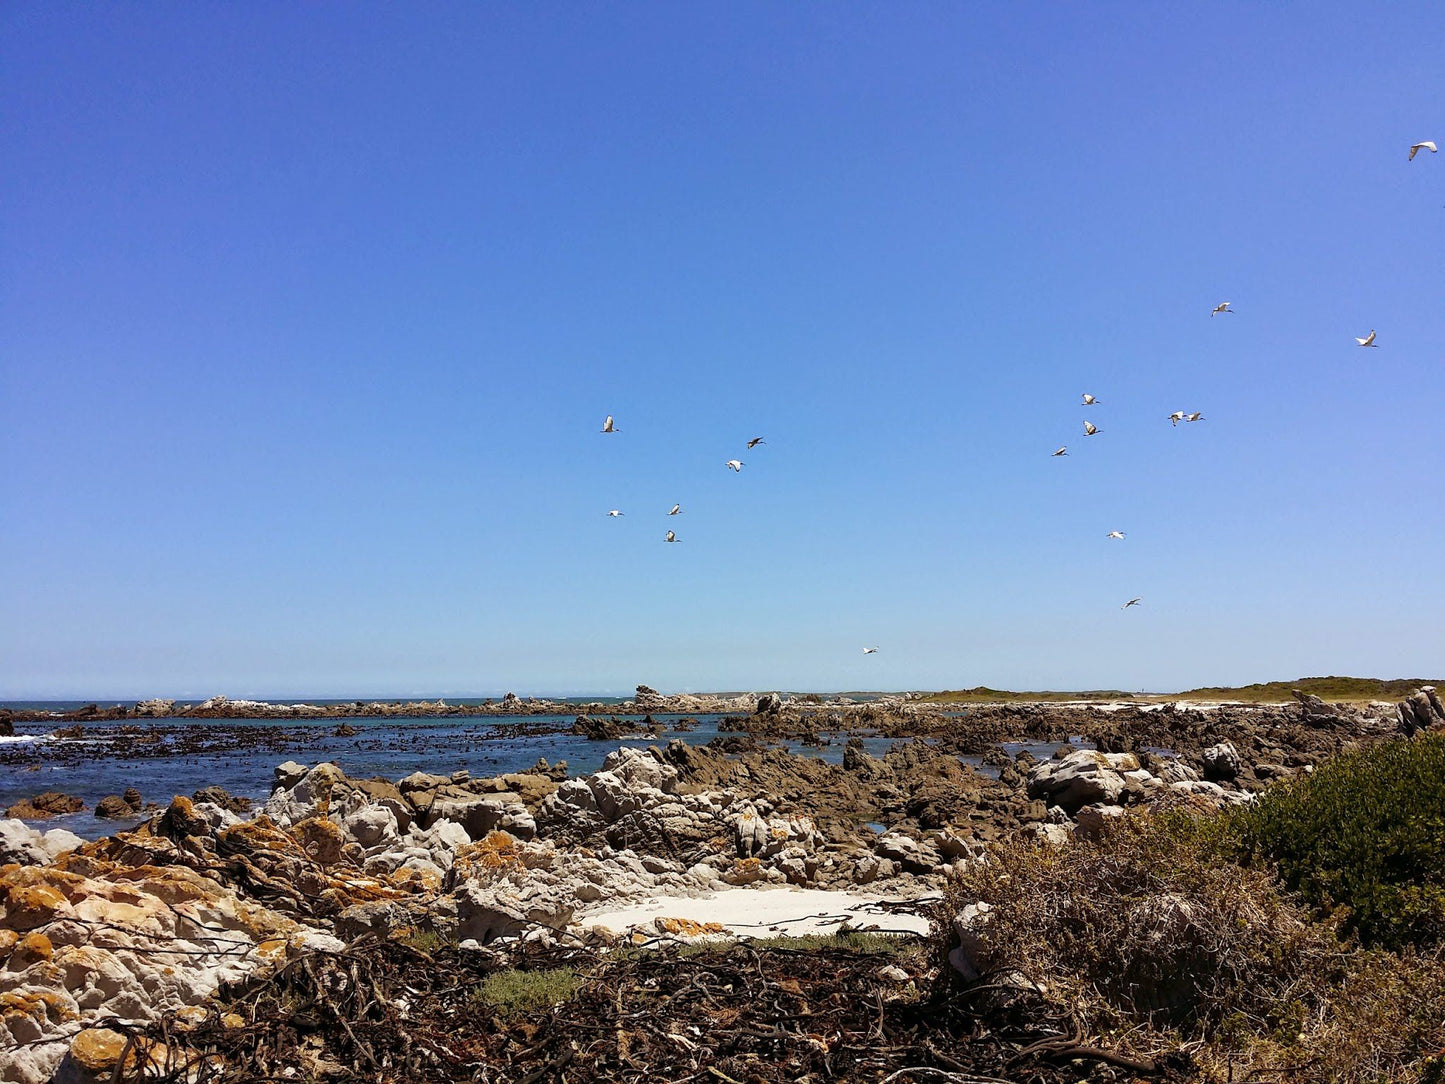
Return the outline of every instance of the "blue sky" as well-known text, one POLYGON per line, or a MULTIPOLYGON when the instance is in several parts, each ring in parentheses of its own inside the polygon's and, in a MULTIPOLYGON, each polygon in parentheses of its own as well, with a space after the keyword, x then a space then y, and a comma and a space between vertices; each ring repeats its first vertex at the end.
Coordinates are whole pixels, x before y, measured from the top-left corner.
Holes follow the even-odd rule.
POLYGON ((1117 5, 775 4, 95 5, 8 3, 0 25, 0 696, 496 694, 737 688, 1182 687, 1332 673, 1441 676, 1445 669, 1445 439, 1445 154, 1405 159, 1411 142, 1445 138, 1445 9, 1437 4, 1117 5), (1205 422, 1171 429, 1175 409, 1204 411, 1205 422), (1375 327, 1379 350, 1353 344, 1375 327))

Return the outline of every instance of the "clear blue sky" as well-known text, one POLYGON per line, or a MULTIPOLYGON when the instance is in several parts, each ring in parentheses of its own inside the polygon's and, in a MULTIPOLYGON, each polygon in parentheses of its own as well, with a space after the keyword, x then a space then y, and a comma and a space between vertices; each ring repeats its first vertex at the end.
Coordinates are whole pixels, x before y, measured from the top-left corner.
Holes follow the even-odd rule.
POLYGON ((7 3, 0 18, 0 696, 484 694, 714 688, 1179 687, 1329 673, 1440 677, 1445 668, 1445 154, 1405 159, 1411 142, 1445 138, 1445 5, 1399 4, 93 4, 7 3), (1205 422, 1171 429, 1173 410, 1203 410, 1205 422), (1376 327, 1379 350, 1353 344, 1376 327))

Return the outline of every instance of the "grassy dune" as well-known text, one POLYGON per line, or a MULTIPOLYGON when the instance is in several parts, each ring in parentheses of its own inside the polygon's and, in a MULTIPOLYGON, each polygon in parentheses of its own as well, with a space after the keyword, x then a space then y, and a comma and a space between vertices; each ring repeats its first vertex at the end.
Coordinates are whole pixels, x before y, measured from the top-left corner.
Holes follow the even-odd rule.
POLYGON ((985 703, 1131 700, 1146 703, 1174 700, 1229 701, 1260 703, 1290 702, 1293 690, 1315 695, 1328 702, 1361 702, 1379 700, 1389 701, 1402 699, 1423 685, 1445 686, 1445 679, 1383 679, 1328 676, 1253 684, 1240 687, 1203 687, 1176 693, 1146 694, 1109 690, 1022 692, 1001 690, 980 686, 972 689, 937 692, 925 698, 929 702, 952 704, 957 703, 985 703))

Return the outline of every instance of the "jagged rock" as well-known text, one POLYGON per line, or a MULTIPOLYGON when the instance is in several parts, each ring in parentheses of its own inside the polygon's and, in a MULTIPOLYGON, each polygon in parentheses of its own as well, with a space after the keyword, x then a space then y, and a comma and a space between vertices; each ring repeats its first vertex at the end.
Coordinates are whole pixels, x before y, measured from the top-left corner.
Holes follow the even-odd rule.
POLYGON ((310 948, 338 951, 342 943, 252 902, 239 900, 234 891, 183 866, 131 866, 90 855, 74 854, 62 860, 72 867, 9 866, 0 873, 0 944, 12 949, 0 1001, 0 1048, 4 1079, 19 1084, 44 1084, 54 1078, 80 1080, 98 1063, 114 1066, 118 1053, 104 1034, 81 1038, 98 1022, 109 1020, 146 1021, 201 1002, 223 981, 238 981, 251 973, 281 963, 310 948), (69 1054, 69 1067, 59 1070, 69 1054))
POLYGON ((1071 813, 1090 803, 1115 803, 1123 793, 1127 784, 1122 772, 1139 770, 1138 758, 1132 754, 1106 754, 1091 750, 1076 750, 1059 759, 1041 763, 1030 771, 1027 781, 1027 793, 1030 798, 1043 798, 1071 813))
POLYGON ((217 806, 231 813, 239 815, 246 814, 251 811, 254 804, 250 798, 232 795, 223 788, 217 785, 213 785, 201 789, 193 793, 192 800, 197 803, 209 803, 217 806))
POLYGON ((929 873, 944 864, 942 856, 931 843, 917 840, 900 832, 889 832, 879 838, 875 844, 875 852, 884 858, 898 863, 907 871, 917 873, 929 873))
POLYGON ((757 698, 754 715, 770 715, 779 713, 782 709, 782 700, 776 693, 767 693, 757 698))
POLYGON ((53 861, 61 854, 83 845, 84 841, 75 834, 63 829, 54 829, 43 833, 16 819, 0 820, 0 866, 10 863, 25 865, 44 865, 53 861))
POLYGON ((1416 733, 1436 729, 1445 728, 1445 707, 1433 686, 1425 686, 1397 705, 1396 709, 1400 731, 1407 736, 1412 736, 1416 733))
POLYGON ((1216 782, 1236 780, 1242 769, 1242 762, 1239 752, 1231 742, 1225 741, 1206 749, 1202 755, 1202 759, 1205 779, 1216 782))
POLYGON ((133 710, 134 715, 142 717, 169 717, 175 708, 176 700, 155 698, 136 703, 133 710))
POLYGON ((308 772, 308 767, 293 761, 286 761, 274 768, 273 790, 280 789, 288 790, 295 786, 308 772))

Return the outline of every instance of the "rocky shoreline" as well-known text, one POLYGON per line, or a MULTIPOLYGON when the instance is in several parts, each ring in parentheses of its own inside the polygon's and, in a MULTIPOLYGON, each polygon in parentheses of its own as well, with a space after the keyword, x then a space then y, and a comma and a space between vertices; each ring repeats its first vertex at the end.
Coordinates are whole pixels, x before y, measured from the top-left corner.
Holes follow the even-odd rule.
MULTIPOLYGON (((4 724, 33 722, 92 723, 139 719, 267 719, 300 720, 359 718, 579 715, 690 714, 716 714, 752 711, 759 697, 752 693, 729 695, 701 694, 662 695, 644 684, 638 686, 633 699, 617 702, 587 702, 518 696, 513 693, 476 703, 447 703, 445 699, 410 701, 360 701, 321 704, 303 703, 286 704, 216 696, 194 702, 158 698, 104 707, 94 703, 64 712, 0 709, 0 733, 9 733, 4 724)), ((817 698, 815 703, 847 709, 854 701, 839 697, 827 699, 817 698)), ((905 696, 884 697, 884 702, 901 702, 905 696)))
POLYGON ((1445 710, 1430 689, 1397 706, 1363 710, 1301 698, 1295 706, 1261 709, 1114 711, 1028 704, 944 716, 899 703, 857 709, 856 725, 901 739, 882 757, 849 738, 841 765, 792 754, 769 741, 837 726, 838 705, 754 700, 729 733, 706 743, 615 749, 598 771, 578 776, 540 760, 531 770, 489 777, 415 772, 398 780, 352 778, 336 763, 277 765, 270 795, 254 810, 215 790, 178 798, 136 828, 88 844, 61 830, 42 833, 18 820, 0 822, 0 1046, 10 1048, 5 1077, 30 1084, 108 1080, 127 1055, 126 1036, 165 1015, 181 1044, 188 1022, 206 1017, 212 995, 239 990, 317 952, 338 954, 359 940, 422 933, 483 956, 509 944, 606 946, 727 934, 735 914, 767 913, 776 930, 834 900, 837 916, 917 911, 996 843, 1021 837, 1062 845, 1075 835, 1094 839, 1131 806, 1205 809, 1237 804, 1341 751, 1401 733, 1445 727, 1445 710), (1055 754, 1039 760, 1021 744, 1056 740, 1055 754), (980 750, 998 778, 959 760, 980 750))

